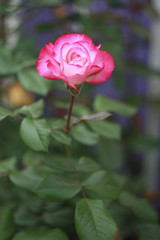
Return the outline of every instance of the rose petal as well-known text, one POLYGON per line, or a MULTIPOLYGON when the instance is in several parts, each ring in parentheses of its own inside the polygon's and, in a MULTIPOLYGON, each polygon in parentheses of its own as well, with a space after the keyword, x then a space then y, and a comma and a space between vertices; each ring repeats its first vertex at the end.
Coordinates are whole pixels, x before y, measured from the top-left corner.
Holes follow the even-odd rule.
POLYGON ((58 63, 54 58, 54 56, 55 54, 53 49, 54 47, 52 43, 50 43, 46 45, 45 46, 41 51, 39 57, 39 61, 37 61, 36 65, 38 73, 43 77, 47 79, 53 80, 57 80, 62 79, 59 77, 60 73, 60 68, 58 63))
POLYGON ((68 63, 78 56, 78 57, 82 58, 81 57, 85 55, 82 51, 81 48, 75 47, 71 47, 73 48, 70 48, 66 55, 66 60, 68 63))
POLYGON ((104 67, 103 70, 96 74, 92 74, 92 75, 87 77, 85 81, 86 82, 92 84, 96 84, 105 82, 111 75, 113 70, 114 70, 114 62, 112 56, 106 52, 102 51, 99 50, 95 60, 94 65, 98 65, 97 66, 102 63, 104 63, 104 67))
POLYGON ((52 43, 48 43, 50 44, 46 44, 45 46, 41 51, 39 55, 39 60, 44 59, 48 59, 53 58, 55 53, 54 53, 53 49, 54 47, 52 43))
POLYGON ((76 58, 72 60, 69 64, 77 65, 83 67, 85 66, 87 62, 87 58, 82 58, 78 59, 76 58))
POLYGON ((60 37, 55 41, 54 45, 54 49, 56 52, 60 52, 60 50, 63 44, 68 43, 73 43, 82 41, 90 43, 92 43, 92 40, 87 36, 83 34, 66 34, 68 35, 64 35, 60 37))
POLYGON ((66 77, 72 76, 76 74, 82 75, 86 74, 87 67, 83 66, 82 68, 80 65, 76 65, 67 63, 64 61, 63 62, 63 66, 62 71, 63 75, 68 76, 66 77))
MULTIPOLYGON (((73 44, 77 44, 85 49, 88 54, 88 58, 92 64, 94 62, 97 54, 98 49, 97 48, 89 37, 85 35, 81 34, 70 34, 62 36, 55 41, 54 46, 54 50, 56 54, 55 55, 56 60, 60 62, 61 61, 60 58, 59 54, 61 50, 61 48, 64 44, 69 43, 72 45, 73 44)), ((98 47, 100 47, 99 45, 98 47)), ((84 55, 83 57, 85 57, 84 55)), ((65 59, 64 57, 63 59, 65 59)))
POLYGON ((56 78, 57 79, 63 79, 64 78, 61 73, 60 70, 60 66, 55 60, 51 62, 49 59, 48 62, 47 66, 50 71, 56 78))
POLYGON ((96 74, 103 70, 104 66, 104 64, 103 64, 100 66, 95 65, 91 66, 91 67, 87 75, 87 76, 91 76, 96 74))
POLYGON ((84 75, 76 74, 72 76, 69 76, 68 78, 68 82, 67 80, 69 86, 70 85, 71 87, 71 84, 73 88, 73 84, 75 86, 80 84, 84 82, 85 80, 85 76, 84 75))
POLYGON ((48 79, 53 80, 55 79, 53 75, 50 70, 49 70, 47 66, 47 62, 44 60, 40 60, 36 62, 37 72, 38 70, 39 75, 43 77, 44 78, 48 79))
POLYGON ((80 45, 86 48, 89 53, 89 57, 92 64, 94 62, 98 51, 97 48, 92 41, 89 42, 81 41, 80 40, 79 45, 80 45))
POLYGON ((40 60, 36 62, 36 65, 38 73, 43 77, 47 79, 54 80, 59 80, 61 79, 60 72, 59 64, 53 59, 52 62, 49 60, 45 61, 47 60, 40 60))
POLYGON ((78 85, 84 82, 86 78, 87 72, 87 67, 83 67, 75 65, 69 64, 67 64, 64 60, 63 63, 63 68, 61 70, 62 74, 67 78, 67 84, 71 86, 72 87, 76 85, 78 85))
POLYGON ((66 56, 68 52, 71 47, 70 43, 64 43, 61 47, 61 49, 60 54, 64 61, 65 60, 66 62, 66 56))
POLYGON ((85 47, 80 44, 76 42, 71 44, 67 43, 63 44, 61 48, 61 55, 64 60, 68 62, 72 60, 71 57, 71 56, 73 52, 77 53, 77 55, 80 55, 82 57, 90 58, 88 52, 86 48, 85 50, 85 47))
POLYGON ((99 50, 101 46, 101 45, 100 43, 97 47, 96 45, 97 50, 99 50))

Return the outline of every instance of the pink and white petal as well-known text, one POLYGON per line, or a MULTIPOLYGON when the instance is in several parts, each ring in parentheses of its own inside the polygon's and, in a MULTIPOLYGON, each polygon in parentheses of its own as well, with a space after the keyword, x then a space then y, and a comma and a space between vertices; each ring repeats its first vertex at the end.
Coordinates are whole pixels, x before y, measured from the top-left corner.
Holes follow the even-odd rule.
POLYGON ((85 81, 86 82, 92 84, 96 84, 105 82, 108 78, 110 78, 111 75, 114 69, 114 61, 111 55, 106 52, 100 51, 99 49, 99 51, 96 58, 95 63, 96 65, 104 63, 104 67, 103 70, 96 74, 92 74, 92 75, 87 77, 85 81))
POLYGON ((101 66, 93 65, 88 72, 87 76, 91 76, 97 74, 101 71, 103 70, 104 66, 104 65, 101 66))
POLYGON ((71 56, 73 52, 74 54, 74 52, 78 54, 76 55, 80 55, 82 57, 90 58, 89 57, 88 51, 85 49, 86 48, 77 42, 74 43, 70 44, 71 43, 66 43, 62 45, 60 53, 63 59, 67 61, 67 62, 71 61, 71 56))
POLYGON ((56 80, 55 74, 54 76, 50 70, 49 69, 47 65, 49 63, 44 60, 40 60, 36 62, 37 72, 38 70, 39 75, 46 79, 52 80, 56 80))
POLYGON ((66 61, 66 56, 71 47, 71 44, 67 42, 68 43, 64 43, 61 48, 60 54, 62 58, 66 61))
MULTIPOLYGON (((89 52, 88 51, 89 49, 85 47, 85 44, 80 44, 83 42, 81 41, 77 42, 76 42, 71 45, 73 45, 81 48, 82 52, 82 54, 81 52, 82 56, 84 56, 85 58, 85 56, 89 58, 89 52)), ((90 43, 86 44, 86 45, 90 45, 88 44, 90 43)))
POLYGON ((101 47, 101 44, 100 44, 97 46, 96 47, 98 51, 101 47))
POLYGON ((54 57, 54 53, 55 54, 53 49, 54 47, 52 43, 48 43, 50 44, 46 44, 44 48, 42 48, 42 50, 40 52, 39 56, 39 60, 44 59, 49 59, 54 57))
POLYGON ((80 41, 79 44, 83 46, 86 50, 87 48, 87 50, 89 54, 90 61, 93 63, 95 60, 96 56, 98 52, 97 48, 92 41, 88 42, 80 41))
POLYGON ((47 62, 47 66, 50 71, 53 75, 57 76, 57 77, 61 75, 60 69, 60 65, 57 61, 53 59, 52 61, 48 60, 47 62))
POLYGON ((77 59, 76 58, 74 59, 70 62, 70 64, 77 65, 82 67, 87 66, 86 62, 87 64, 87 58, 83 58, 77 59))
POLYGON ((74 84, 75 88, 77 84, 78 85, 84 82, 85 82, 85 77, 87 76, 84 75, 76 74, 72 76, 68 76, 68 86, 69 84, 72 88, 74 84))
POLYGON ((83 53, 81 48, 77 47, 71 47, 68 51, 66 55, 66 59, 64 59, 68 62, 73 61, 71 60, 77 56, 81 57, 81 56, 85 54, 83 53))
POLYGON ((48 66, 48 68, 54 76, 54 80, 61 80, 66 83, 67 83, 67 77, 62 74, 60 68, 60 64, 55 61, 54 62, 48 61, 47 68, 48 66))
POLYGON ((68 76, 66 77, 71 76, 72 76, 76 74, 78 74, 82 75, 86 74, 87 68, 88 67, 83 66, 83 67, 78 65, 70 64, 64 61, 63 62, 63 66, 61 70, 63 75, 68 76))
POLYGON ((74 33, 76 34, 70 34, 64 35, 60 37, 55 41, 54 46, 54 50, 57 52, 59 52, 63 44, 68 43, 72 43, 82 41, 88 42, 92 42, 92 40, 87 36, 83 34, 78 34, 74 33))

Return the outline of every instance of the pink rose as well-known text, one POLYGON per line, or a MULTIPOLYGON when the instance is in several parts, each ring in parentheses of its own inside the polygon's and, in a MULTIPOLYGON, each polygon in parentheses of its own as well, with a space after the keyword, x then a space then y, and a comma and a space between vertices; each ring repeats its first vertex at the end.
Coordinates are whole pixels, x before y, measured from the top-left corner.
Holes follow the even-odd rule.
POLYGON ((92 41, 88 36, 81 34, 69 34, 61 37, 56 40, 54 44, 50 43, 46 45, 40 52, 39 59, 36 64, 37 70, 39 74, 43 77, 47 79, 54 80, 62 80, 66 84, 78 91, 76 86, 81 85, 85 82, 92 84, 96 84, 105 82, 111 75, 114 68, 114 63, 113 59, 111 55, 104 51, 99 50, 101 45, 95 46, 92 41))

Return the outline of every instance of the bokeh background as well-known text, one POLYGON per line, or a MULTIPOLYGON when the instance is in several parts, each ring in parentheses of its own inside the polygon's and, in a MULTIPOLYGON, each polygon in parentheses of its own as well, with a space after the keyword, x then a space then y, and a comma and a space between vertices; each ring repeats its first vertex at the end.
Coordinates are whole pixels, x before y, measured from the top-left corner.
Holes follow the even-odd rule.
MULTIPOLYGON (((44 97, 46 104, 45 114, 50 117, 54 116, 63 117, 66 111, 64 106, 59 102, 70 99, 62 83, 56 81, 48 84, 52 84, 53 89, 46 95, 48 86, 43 86, 43 82, 39 80, 35 67, 35 63, 38 57, 39 52, 44 45, 50 42, 54 42, 59 36, 69 33, 82 33, 91 37, 96 45, 102 44, 101 50, 105 50, 113 56, 115 63, 115 70, 111 78, 103 84, 94 86, 94 85, 85 84, 77 101, 87 106, 91 105, 96 95, 99 94, 127 103, 137 107, 138 111, 133 117, 129 118, 114 114, 114 119, 123 127, 123 132, 122 141, 102 141, 100 148, 100 154, 101 164, 111 170, 126 174, 130 180, 130 187, 134 192, 143 194, 153 205, 158 212, 160 211, 160 153, 159 149, 160 145, 160 39, 160 0, 65 0, 29 0, 25 1, 19 0, 0 0, 0 105, 5 107, 14 108, 29 104, 40 98, 40 96, 44 97), (32 72, 25 73, 20 71, 22 67, 32 67, 32 72), (32 83, 32 87, 28 81, 28 75, 32 83)), ((22 142, 18 133, 18 123, 13 120, 8 120, 0 124, 0 158, 5 159, 12 153, 20 159, 25 151, 26 147, 22 142)))

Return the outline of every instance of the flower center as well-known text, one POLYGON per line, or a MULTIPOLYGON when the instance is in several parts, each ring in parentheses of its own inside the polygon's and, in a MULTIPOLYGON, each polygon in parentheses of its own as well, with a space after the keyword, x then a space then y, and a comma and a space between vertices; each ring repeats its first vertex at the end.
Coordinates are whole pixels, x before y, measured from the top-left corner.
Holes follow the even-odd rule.
POLYGON ((70 61, 67 63, 75 65, 84 66, 86 64, 87 60, 87 59, 83 57, 79 54, 78 54, 75 52, 74 52, 71 54, 70 61))
POLYGON ((81 59, 81 55, 76 53, 77 52, 73 52, 71 55, 70 60, 71 61, 74 59, 78 60, 81 59))

